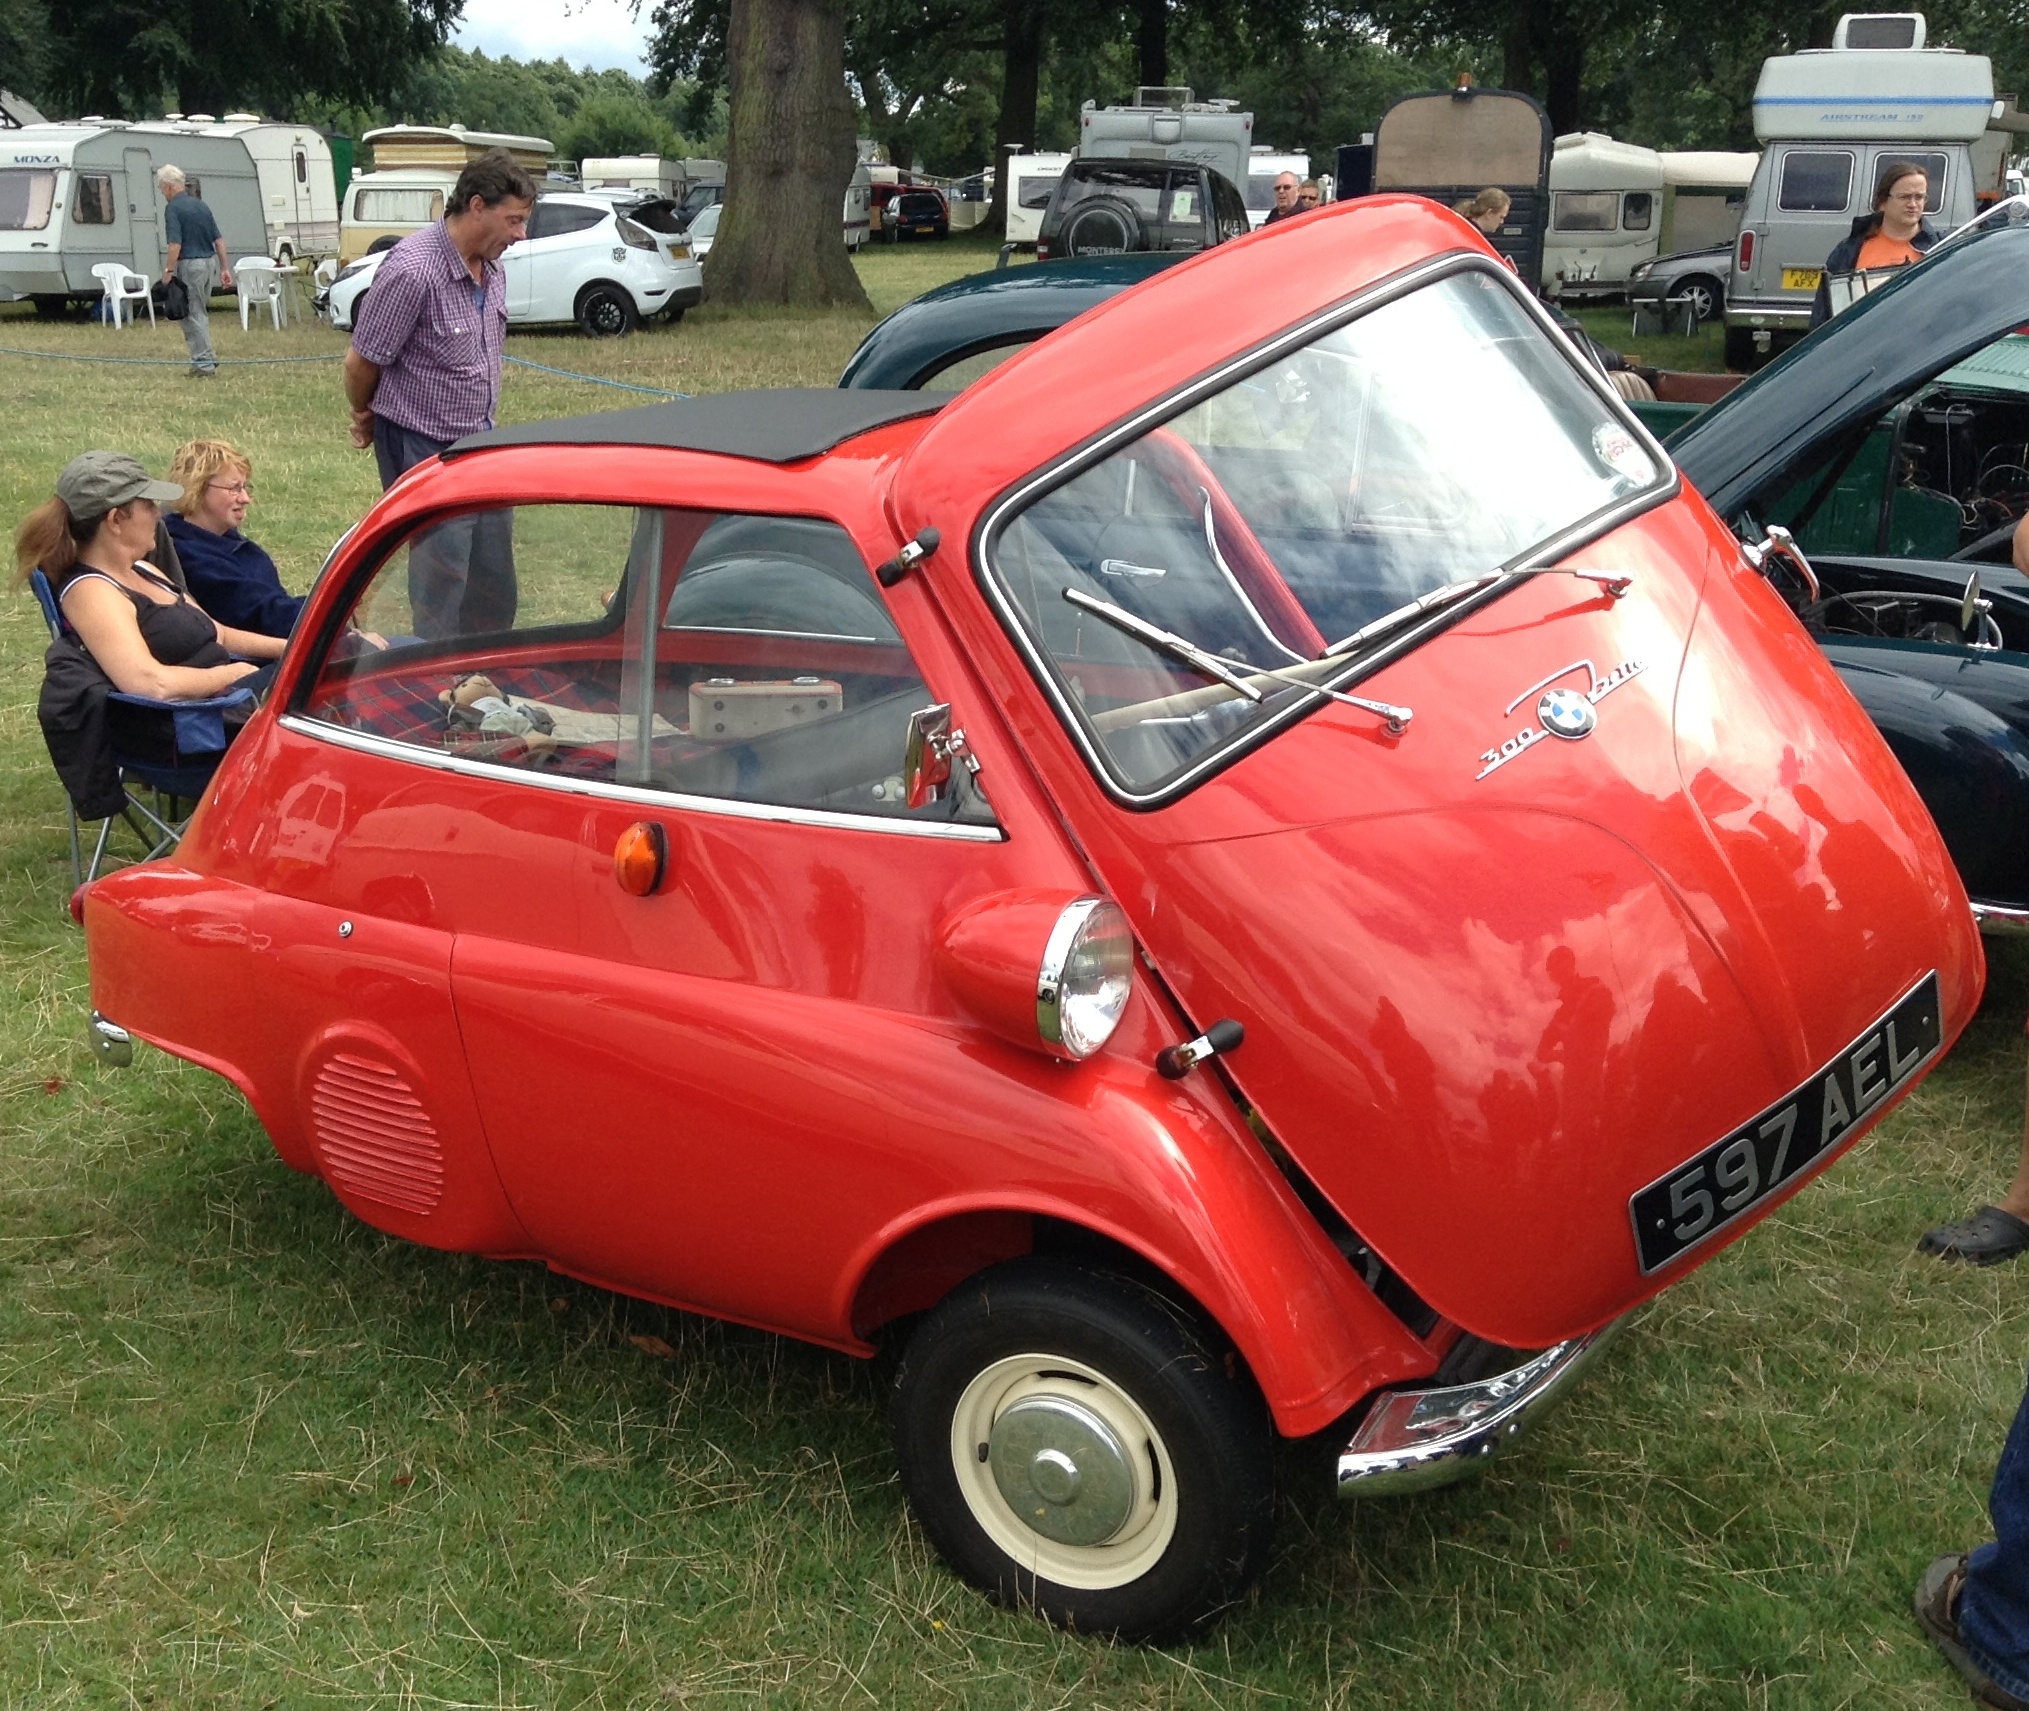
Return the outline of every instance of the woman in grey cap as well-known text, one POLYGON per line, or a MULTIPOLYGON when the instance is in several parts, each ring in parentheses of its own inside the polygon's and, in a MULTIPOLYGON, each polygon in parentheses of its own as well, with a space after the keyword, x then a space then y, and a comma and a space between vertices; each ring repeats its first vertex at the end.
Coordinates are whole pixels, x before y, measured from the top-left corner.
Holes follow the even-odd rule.
POLYGON ((64 621, 114 687, 124 693, 162 700, 197 699, 215 695, 267 669, 252 662, 279 659, 285 640, 219 625, 144 557, 154 548, 161 505, 182 499, 180 486, 153 479, 136 459, 118 452, 92 450, 72 460, 59 476, 54 497, 29 514, 16 532, 17 565, 23 579, 39 567, 55 589, 64 621))

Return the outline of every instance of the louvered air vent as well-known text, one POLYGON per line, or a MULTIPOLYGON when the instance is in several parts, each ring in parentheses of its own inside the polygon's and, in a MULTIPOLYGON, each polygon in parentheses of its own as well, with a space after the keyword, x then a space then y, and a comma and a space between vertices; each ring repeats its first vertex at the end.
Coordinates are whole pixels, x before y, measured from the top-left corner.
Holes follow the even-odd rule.
POLYGON ((320 1066, 312 1091, 311 1108, 316 1141, 328 1180, 343 1193, 421 1215, 433 1211, 442 1197, 444 1177, 442 1151, 436 1131, 419 1099, 399 1073, 386 1064, 339 1052, 320 1066))

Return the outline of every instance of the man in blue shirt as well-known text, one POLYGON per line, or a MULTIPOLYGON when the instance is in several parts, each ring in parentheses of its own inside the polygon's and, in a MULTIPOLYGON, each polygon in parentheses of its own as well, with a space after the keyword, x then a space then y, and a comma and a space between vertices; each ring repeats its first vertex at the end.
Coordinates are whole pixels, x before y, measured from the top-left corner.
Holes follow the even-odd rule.
POLYGON ((167 244, 163 282, 179 277, 188 291, 189 305, 182 326, 191 361, 190 375, 195 378, 215 378, 217 362, 208 326, 209 297, 214 289, 232 289, 233 281, 225 242, 208 205, 187 190, 185 173, 171 163, 158 168, 156 179, 166 200, 164 232, 167 244))

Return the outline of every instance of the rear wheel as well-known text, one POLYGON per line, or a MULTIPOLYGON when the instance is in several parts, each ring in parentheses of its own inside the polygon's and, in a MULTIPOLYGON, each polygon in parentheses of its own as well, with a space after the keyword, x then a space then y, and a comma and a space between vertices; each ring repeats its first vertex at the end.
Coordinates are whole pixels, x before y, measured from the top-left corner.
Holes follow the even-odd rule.
POLYGON ((1244 1367, 1208 1326, 1156 1292, 1123 1276, 1060 1261, 1024 1258, 991 1269, 961 1286, 925 1320, 909 1343, 897 1381, 894 1424, 902 1483, 926 1535, 959 1574, 1007 1604, 1035 1609, 1062 1626, 1132 1640, 1162 1639, 1188 1631, 1240 1597, 1259 1571, 1271 1543, 1274 1517, 1273 1434, 1264 1405, 1244 1367))
POLYGON ((1064 253, 1072 257, 1139 251, 1142 247, 1139 218, 1132 206, 1114 197, 1098 197, 1079 203, 1065 223, 1062 239, 1064 253))
POLYGON ((576 308, 578 324, 587 336, 598 338, 618 337, 632 332, 637 324, 637 314, 631 298, 623 289, 610 284, 594 284, 581 293, 576 308))

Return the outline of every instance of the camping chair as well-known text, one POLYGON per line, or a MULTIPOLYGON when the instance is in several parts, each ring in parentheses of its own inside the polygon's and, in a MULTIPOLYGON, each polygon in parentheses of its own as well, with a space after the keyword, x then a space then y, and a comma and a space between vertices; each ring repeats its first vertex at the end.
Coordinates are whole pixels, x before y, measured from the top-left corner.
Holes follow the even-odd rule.
POLYGON ((283 325, 282 281, 278 265, 268 258, 244 258, 234 268, 235 281, 241 325, 246 331, 250 306, 257 311, 262 303, 268 307, 276 330, 280 331, 283 325))
POLYGON ((95 264, 90 272, 99 281, 115 326, 135 320, 134 310, 122 307, 136 302, 146 304, 152 328, 156 323, 153 300, 148 279, 117 262, 95 264))
MULTIPOLYGON (((165 701, 110 691, 109 700, 158 715, 170 743, 168 760, 121 755, 116 745, 113 756, 127 800, 117 815, 102 821, 89 865, 83 860, 79 815, 66 792, 74 888, 96 878, 105 856, 115 818, 123 819, 141 841, 144 861, 156 859, 173 849, 226 750, 225 712, 251 705, 252 695, 236 687, 225 694, 197 700, 165 701), (152 793, 152 806, 133 792, 137 785, 152 793)), ((31 571, 31 586, 54 641, 63 635, 65 626, 55 592, 40 568, 31 571)))

